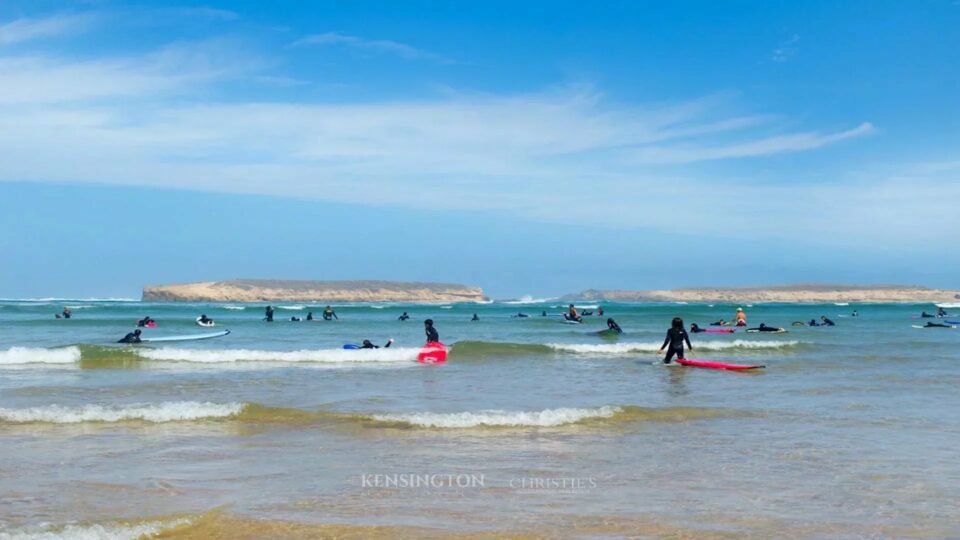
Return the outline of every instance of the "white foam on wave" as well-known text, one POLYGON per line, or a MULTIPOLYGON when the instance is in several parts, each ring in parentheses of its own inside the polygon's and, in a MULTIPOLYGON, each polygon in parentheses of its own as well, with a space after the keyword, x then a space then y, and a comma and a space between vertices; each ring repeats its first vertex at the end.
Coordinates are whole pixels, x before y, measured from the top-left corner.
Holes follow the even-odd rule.
POLYGON ((49 349, 45 348, 12 347, 4 351, 0 351, 0 366, 5 365, 44 364, 68 364, 78 362, 81 358, 81 352, 79 347, 73 346, 68 347, 56 348, 49 349))
POLYGON ((514 300, 503 301, 502 303, 505 304, 519 305, 526 304, 536 304, 548 302, 556 300, 556 298, 536 298, 530 295, 524 295, 519 298, 514 300))
POLYGON ((847 302, 835 302, 834 305, 839 306, 847 306, 850 304, 847 302))
POLYGON ((307 307, 303 305, 292 305, 290 306, 277 306, 277 309, 290 310, 296 310, 298 311, 303 310, 307 307))
POLYGON ((224 309, 231 310, 245 310, 246 308, 245 306, 225 305, 221 307, 224 309))
POLYGON ((293 351, 279 351, 240 349, 224 349, 220 350, 168 348, 136 350, 137 355, 151 360, 185 362, 210 363, 261 362, 316 363, 330 363, 335 364, 405 362, 415 361, 420 349, 396 347, 392 348, 349 350, 343 349, 308 349, 293 351))
POLYGON ((168 521, 153 521, 134 524, 116 523, 82 525, 74 524, 57 527, 46 524, 26 527, 11 531, 0 531, 0 540, 133 540, 157 536, 165 530, 188 524, 191 520, 181 519, 168 521))
MULTIPOLYGON (((643 343, 591 344, 569 344, 555 343, 546 345, 557 351, 581 354, 624 355, 641 352, 655 352, 659 350, 662 342, 649 342, 643 343)), ((717 351, 741 349, 779 349, 792 347, 800 344, 800 341, 754 341, 738 339, 731 341, 700 341, 695 344, 695 350, 706 350, 717 351)))
POLYGON ((61 424, 69 424, 89 422, 116 422, 138 420, 155 423, 196 420, 211 418, 224 418, 239 414, 245 405, 241 403, 225 403, 221 404, 208 402, 181 401, 155 404, 140 404, 116 406, 93 405, 71 406, 52 405, 48 406, 19 409, 0 408, 0 422, 15 423, 31 423, 35 422, 61 424))
POLYGON ((960 309, 960 303, 956 302, 952 302, 954 303, 942 303, 934 304, 938 307, 946 309, 951 308, 956 309, 960 309))
POLYGON ((621 407, 604 406, 597 408, 562 408, 537 411, 514 411, 492 410, 473 412, 447 413, 433 413, 429 412, 382 414, 372 416, 376 420, 390 422, 403 422, 417 426, 435 428, 467 428, 485 426, 520 427, 524 426, 537 427, 551 427, 574 423, 590 418, 609 418, 622 411, 621 407))

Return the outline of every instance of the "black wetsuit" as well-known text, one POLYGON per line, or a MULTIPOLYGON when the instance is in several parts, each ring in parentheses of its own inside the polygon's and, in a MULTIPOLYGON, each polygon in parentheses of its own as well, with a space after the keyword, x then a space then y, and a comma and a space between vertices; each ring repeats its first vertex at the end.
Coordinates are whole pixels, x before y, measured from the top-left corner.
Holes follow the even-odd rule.
POLYGON ((623 330, 621 329, 617 323, 613 322, 609 323, 608 324, 608 329, 614 331, 618 334, 622 334, 623 330))
POLYGON ((663 362, 670 363, 674 355, 681 359, 684 359, 684 341, 688 347, 692 349, 687 332, 682 329, 678 329, 670 328, 667 332, 665 340, 661 348, 666 348, 669 343, 669 348, 663 362))
POLYGON ((403 313, 397 320, 404 321, 410 318, 408 314, 407 313, 403 313))
POLYGON ((131 332, 124 336, 125 337, 121 339, 116 343, 140 343, 141 339, 135 332, 131 332))
POLYGON ((831 320, 827 318, 823 318, 822 321, 822 325, 831 326, 835 326, 835 323, 831 320))
POLYGON ((698 333, 705 332, 706 330, 700 327, 692 327, 690 331, 694 333, 698 333))
POLYGON ((273 322, 274 311, 273 309, 268 307, 265 312, 265 320, 268 322, 273 322))
POLYGON ((338 319, 337 315, 335 313, 332 309, 328 309, 330 310, 325 310, 323 313, 323 318, 328 321, 333 319, 334 318, 338 319))
POLYGON ((435 342, 439 342, 440 340, 439 335, 436 329, 432 326, 427 326, 425 329, 427 341, 428 343, 435 342))

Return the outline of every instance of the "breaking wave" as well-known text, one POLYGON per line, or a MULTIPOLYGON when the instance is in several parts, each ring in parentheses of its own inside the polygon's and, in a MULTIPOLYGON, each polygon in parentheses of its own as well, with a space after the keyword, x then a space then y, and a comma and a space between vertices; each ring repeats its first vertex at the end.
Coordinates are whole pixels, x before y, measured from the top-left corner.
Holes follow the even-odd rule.
MULTIPOLYGON (((657 352, 660 348, 662 342, 648 342, 644 343, 587 344, 566 344, 556 343, 546 345, 552 349, 558 351, 579 354, 619 355, 643 352, 657 352)), ((800 341, 793 340, 787 341, 752 341, 739 339, 731 341, 698 341, 695 345, 695 349, 700 350, 720 351, 729 350, 757 350, 790 348, 800 345, 800 341)))
POLYGON ((78 362, 81 358, 81 351, 79 347, 75 346, 70 347, 52 348, 11 347, 5 351, 0 351, 0 366, 7 365, 40 364, 68 364, 78 362))
POLYGON ((139 357, 151 360, 181 362, 215 363, 254 362, 321 363, 371 363, 410 362, 415 361, 420 350, 419 348, 389 348, 352 350, 338 349, 307 349, 295 351, 280 351, 237 349, 186 349, 176 348, 140 349, 135 351, 139 357))
POLYGON ((168 530, 187 525, 191 522, 188 518, 168 521, 143 521, 139 523, 117 522, 98 524, 71 524, 63 526, 54 526, 46 524, 26 527, 9 531, 0 530, 0 540, 135 540, 155 537, 168 530))
POLYGON ((54 405, 39 407, 16 409, 0 408, 0 422, 16 424, 33 423, 72 424, 90 422, 106 422, 141 421, 155 423, 209 419, 226 418, 239 414, 245 408, 243 403, 231 403, 219 404, 208 402, 180 401, 155 404, 141 404, 112 406, 96 405, 68 406, 54 405))

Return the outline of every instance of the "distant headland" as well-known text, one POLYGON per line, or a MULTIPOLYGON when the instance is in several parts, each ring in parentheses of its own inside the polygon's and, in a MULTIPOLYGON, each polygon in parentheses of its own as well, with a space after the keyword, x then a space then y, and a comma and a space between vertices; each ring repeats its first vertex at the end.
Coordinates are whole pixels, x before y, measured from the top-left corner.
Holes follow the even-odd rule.
POLYGON ((748 303, 759 302, 812 303, 853 302, 876 303, 931 303, 955 301, 960 298, 960 291, 904 285, 850 285, 798 284, 773 286, 728 288, 717 287, 685 288, 670 290, 600 290, 592 289, 565 296, 563 300, 574 301, 650 302, 700 302, 748 303))
POLYGON ((225 281, 149 286, 144 286, 142 297, 143 301, 196 302, 277 302, 286 301, 309 302, 405 302, 426 303, 479 302, 487 300, 481 288, 454 284, 381 281, 319 281, 238 279, 225 281))

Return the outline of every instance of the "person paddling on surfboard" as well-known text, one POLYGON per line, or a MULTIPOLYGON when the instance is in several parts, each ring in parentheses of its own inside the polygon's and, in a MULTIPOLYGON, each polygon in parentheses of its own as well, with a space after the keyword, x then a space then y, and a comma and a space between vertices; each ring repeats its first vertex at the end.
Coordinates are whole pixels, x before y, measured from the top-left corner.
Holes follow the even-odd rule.
POLYGON ((197 321, 200 325, 207 326, 211 326, 215 324, 213 319, 210 319, 207 315, 203 314, 197 319, 197 321))
POLYGON ((141 337, 142 332, 139 328, 134 331, 127 334, 121 339, 116 343, 141 343, 141 337))
POLYGON ((579 316, 575 307, 571 302, 568 309, 568 313, 565 316, 566 320, 580 322, 582 321, 582 317, 579 316))
POLYGON ((825 316, 821 316, 821 325, 826 326, 835 326, 835 323, 831 320, 825 316))
MULTIPOLYGON (((362 342, 360 349, 378 349, 381 347, 374 345, 370 340, 366 339, 362 342)), ((393 339, 389 339, 387 343, 384 346, 384 348, 389 348, 393 342, 393 339)))
POLYGON ((425 328, 426 340, 427 344, 441 341, 440 340, 438 332, 434 327, 432 319, 428 319, 424 321, 425 328))
POLYGON ((658 353, 663 353, 665 348, 669 345, 669 349, 663 361, 664 364, 671 364, 675 354, 680 359, 685 359, 684 346, 684 342, 692 353, 694 349, 690 342, 688 333, 684 328, 682 319, 676 316, 672 321, 671 327, 667 332, 664 342, 658 353))
POLYGON ((691 325, 690 332, 694 333, 698 333, 705 332, 706 330, 699 327, 697 323, 692 323, 691 325))

